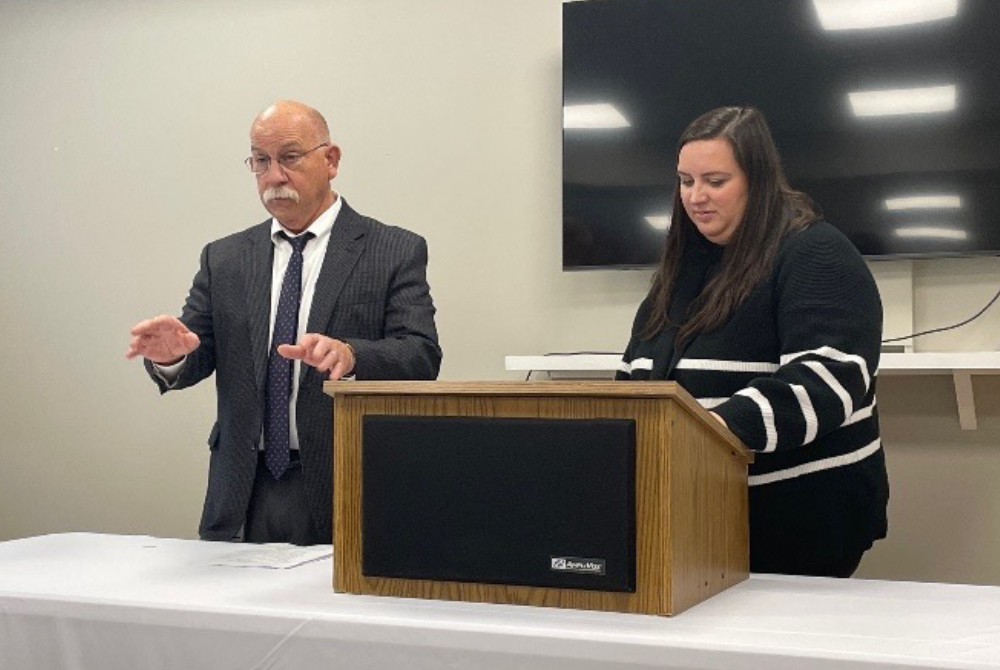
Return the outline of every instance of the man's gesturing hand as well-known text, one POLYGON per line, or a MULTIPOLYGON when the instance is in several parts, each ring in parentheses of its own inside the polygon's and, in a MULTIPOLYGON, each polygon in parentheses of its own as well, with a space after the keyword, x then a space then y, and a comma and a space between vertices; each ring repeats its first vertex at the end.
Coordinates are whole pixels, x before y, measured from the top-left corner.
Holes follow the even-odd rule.
POLYGON ((131 330, 132 339, 125 358, 131 359, 137 356, 142 356, 157 364, 166 365, 176 363, 199 346, 200 341, 197 335, 189 330, 178 318, 167 315, 162 315, 139 322, 131 330))
POLYGON ((339 379, 350 374, 353 370, 355 365, 355 356, 352 348, 344 342, 322 335, 314 333, 307 333, 302 336, 295 345, 284 344, 279 346, 277 350, 279 354, 287 358, 300 360, 322 372, 328 372, 329 379, 339 379))

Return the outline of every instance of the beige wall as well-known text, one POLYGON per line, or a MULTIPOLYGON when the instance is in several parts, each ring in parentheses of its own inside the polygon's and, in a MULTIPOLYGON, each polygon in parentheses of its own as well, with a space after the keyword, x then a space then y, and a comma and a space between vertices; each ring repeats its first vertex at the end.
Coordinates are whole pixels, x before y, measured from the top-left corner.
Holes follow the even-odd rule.
MULTIPOLYGON (((213 384, 160 398, 135 361, 124 361, 128 329, 138 318, 179 310, 204 243, 265 218, 241 161, 247 152, 247 126, 256 111, 278 97, 301 98, 325 112, 345 155, 336 186, 358 210, 426 235, 431 249, 430 278, 438 309, 446 380, 515 378, 503 370, 503 355, 579 350, 620 351, 633 314, 648 284, 649 272, 560 272, 560 0, 397 0, 154 2, 0 0, 0 152, 4 174, 0 185, 0 539, 71 530, 193 537, 205 482, 207 433, 214 413, 213 384)), ((1000 473, 997 379, 979 379, 980 431, 960 432, 947 379, 883 381, 881 400, 893 487, 891 536, 865 559, 863 576, 1000 583, 1000 496, 991 485, 1000 473)), ((965 318, 987 301, 998 282, 997 259, 915 262, 913 310, 919 327, 965 318)), ((924 349, 996 349, 1000 342, 1000 308, 962 331, 925 340, 924 349)))

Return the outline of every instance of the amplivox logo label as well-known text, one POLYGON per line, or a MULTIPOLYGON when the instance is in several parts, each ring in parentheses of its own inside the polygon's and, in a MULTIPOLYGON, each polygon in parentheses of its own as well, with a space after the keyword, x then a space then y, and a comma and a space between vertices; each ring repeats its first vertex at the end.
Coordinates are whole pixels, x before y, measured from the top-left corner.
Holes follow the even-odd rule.
POLYGON ((605 571, 606 563, 605 559, 592 558, 562 557, 551 557, 550 570, 558 572, 571 572, 584 574, 601 575, 605 575, 605 571))

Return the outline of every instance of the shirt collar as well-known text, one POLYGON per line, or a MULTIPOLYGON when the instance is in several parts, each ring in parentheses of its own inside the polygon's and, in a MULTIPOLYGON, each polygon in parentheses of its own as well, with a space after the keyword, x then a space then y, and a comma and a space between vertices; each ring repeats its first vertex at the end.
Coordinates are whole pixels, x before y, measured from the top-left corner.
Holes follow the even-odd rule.
POLYGON ((297 234, 293 234, 285 229, 277 220, 272 217, 271 222, 271 238, 273 244, 277 245, 280 239, 279 233, 283 232, 290 237, 297 237, 308 232, 312 233, 317 240, 321 239, 325 236, 329 236, 336 219, 342 207, 343 198, 337 193, 336 198, 333 204, 326 210, 303 231, 297 234))

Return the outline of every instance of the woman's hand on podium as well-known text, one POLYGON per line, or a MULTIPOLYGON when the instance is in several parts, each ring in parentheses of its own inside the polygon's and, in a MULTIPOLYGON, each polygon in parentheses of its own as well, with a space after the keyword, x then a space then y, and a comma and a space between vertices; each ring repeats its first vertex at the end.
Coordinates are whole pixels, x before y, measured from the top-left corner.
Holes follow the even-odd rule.
POLYGON ((169 365, 177 363, 200 346, 200 341, 197 335, 191 331, 177 318, 169 315, 161 315, 137 323, 130 331, 132 338, 129 348, 125 355, 128 360, 140 355, 158 365, 169 365))

